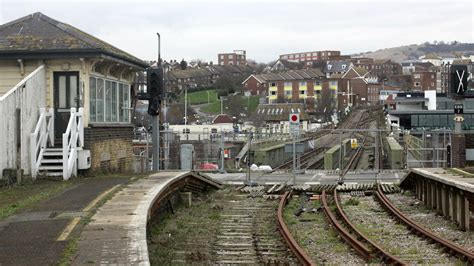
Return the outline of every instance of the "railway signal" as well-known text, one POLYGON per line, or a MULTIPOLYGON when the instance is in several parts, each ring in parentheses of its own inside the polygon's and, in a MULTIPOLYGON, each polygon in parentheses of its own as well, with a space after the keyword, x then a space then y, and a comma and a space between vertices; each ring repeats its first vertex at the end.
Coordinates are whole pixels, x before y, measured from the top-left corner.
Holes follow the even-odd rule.
POLYGON ((292 136, 296 136, 300 135, 300 114, 298 113, 293 113, 289 115, 289 129, 290 133, 292 136))

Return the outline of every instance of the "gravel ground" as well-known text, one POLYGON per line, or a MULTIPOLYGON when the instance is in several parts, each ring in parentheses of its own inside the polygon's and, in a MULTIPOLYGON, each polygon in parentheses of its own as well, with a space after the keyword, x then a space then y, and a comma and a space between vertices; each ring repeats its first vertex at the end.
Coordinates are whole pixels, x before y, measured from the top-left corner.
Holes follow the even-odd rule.
POLYGON ((458 229, 455 223, 447 219, 426 207, 423 203, 415 198, 409 191, 404 194, 399 194, 401 193, 387 195, 391 201, 393 203, 404 213, 408 215, 411 219, 442 237, 455 243, 467 249, 471 252, 474 252, 474 231, 465 232, 458 229))
POLYGON ((322 208, 315 212, 310 210, 317 210, 320 205, 319 201, 305 201, 304 208, 309 211, 303 213, 299 216, 295 216, 295 212, 299 209, 301 202, 301 198, 293 198, 286 207, 284 211, 285 222, 298 243, 302 246, 315 263, 327 265, 362 265, 366 263, 362 258, 358 256, 356 252, 339 237, 337 232, 330 227, 322 208))
POLYGON ((351 197, 347 194, 341 194, 341 200, 344 206, 343 208, 349 218, 364 234, 383 247, 392 254, 400 258, 401 260, 410 264, 441 264, 445 265, 456 264, 463 264, 455 258, 450 257, 435 245, 413 234, 404 226, 398 223, 388 215, 385 211, 373 197, 357 197, 359 205, 348 205, 344 203, 351 197))

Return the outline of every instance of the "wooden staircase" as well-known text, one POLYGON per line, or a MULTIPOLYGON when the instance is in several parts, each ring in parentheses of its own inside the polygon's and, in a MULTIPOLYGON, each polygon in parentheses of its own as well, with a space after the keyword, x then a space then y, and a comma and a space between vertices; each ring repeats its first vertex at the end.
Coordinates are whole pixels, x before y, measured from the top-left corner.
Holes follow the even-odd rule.
POLYGON ((62 148, 47 147, 45 150, 38 169, 39 175, 44 176, 58 177, 62 177, 63 175, 63 159, 62 148))

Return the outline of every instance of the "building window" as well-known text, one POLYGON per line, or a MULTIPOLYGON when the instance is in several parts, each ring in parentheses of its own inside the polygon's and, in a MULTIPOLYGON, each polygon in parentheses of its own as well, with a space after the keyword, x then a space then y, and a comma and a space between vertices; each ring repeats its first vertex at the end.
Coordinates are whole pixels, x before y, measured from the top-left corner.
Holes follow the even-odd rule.
POLYGON ((421 78, 420 77, 420 74, 414 74, 414 78, 417 79, 421 78))
POLYGON ((420 82, 415 82, 414 85, 416 86, 420 86, 420 82))
POLYGON ((274 83, 273 81, 270 86, 273 87, 277 86, 276 85, 275 81, 274 83))
POLYGON ((130 90, 128 84, 102 78, 90 77, 90 123, 130 123, 130 90))
POLYGON ((307 86, 307 82, 305 81, 301 82, 300 81, 299 86, 307 86))
POLYGON ((314 81, 314 85, 316 86, 320 86, 321 84, 321 82, 319 81, 314 81))
POLYGON ((300 90, 300 94, 303 95, 307 94, 306 93, 306 90, 300 90))
POLYGON ((287 90, 289 91, 285 91, 285 95, 287 96, 291 96, 292 92, 293 91, 291 91, 287 90))
POLYGON ((275 91, 270 91, 270 94, 274 96, 275 95, 278 93, 275 91))
POLYGON ((292 85, 292 83, 290 82, 285 82, 284 85, 286 87, 291 87, 292 85))
POLYGON ((231 54, 229 55, 228 56, 229 59, 233 59, 233 55, 231 54))
POLYGON ((220 59, 224 59, 224 55, 220 55, 220 59))

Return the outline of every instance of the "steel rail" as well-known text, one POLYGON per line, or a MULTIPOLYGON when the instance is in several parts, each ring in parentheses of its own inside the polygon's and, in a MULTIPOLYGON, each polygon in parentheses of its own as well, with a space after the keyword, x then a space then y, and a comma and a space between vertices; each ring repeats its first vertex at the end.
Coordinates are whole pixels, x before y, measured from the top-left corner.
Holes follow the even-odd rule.
POLYGON ((303 265, 316 265, 306 253, 299 245, 294 238, 287 227, 283 217, 283 210, 287 203, 291 192, 285 192, 280 201, 277 213, 277 219, 278 227, 287 245, 293 252, 299 261, 303 265))
POLYGON ((376 194, 383 207, 386 209, 409 227, 413 231, 418 235, 420 235, 435 242, 441 246, 445 249, 449 251, 450 254, 454 254, 464 260, 466 260, 470 263, 474 263, 474 253, 473 253, 454 243, 445 239, 440 237, 431 231, 423 227, 414 221, 404 214, 397 208, 394 205, 386 196, 381 189, 380 185, 378 184, 376 194))
POLYGON ((323 209, 329 221, 333 226, 334 228, 345 241, 349 244, 367 261, 373 259, 372 255, 372 251, 364 244, 347 231, 339 222, 334 214, 330 209, 327 203, 326 192, 327 191, 323 191, 321 199, 323 205, 323 209))
POLYGON ((345 213, 342 208, 337 194, 337 190, 334 190, 334 198, 338 213, 348 228, 353 232, 361 239, 366 242, 373 247, 372 253, 378 253, 384 263, 395 265, 407 265, 396 257, 392 255, 386 251, 367 237, 359 230, 357 228, 349 219, 345 213))

